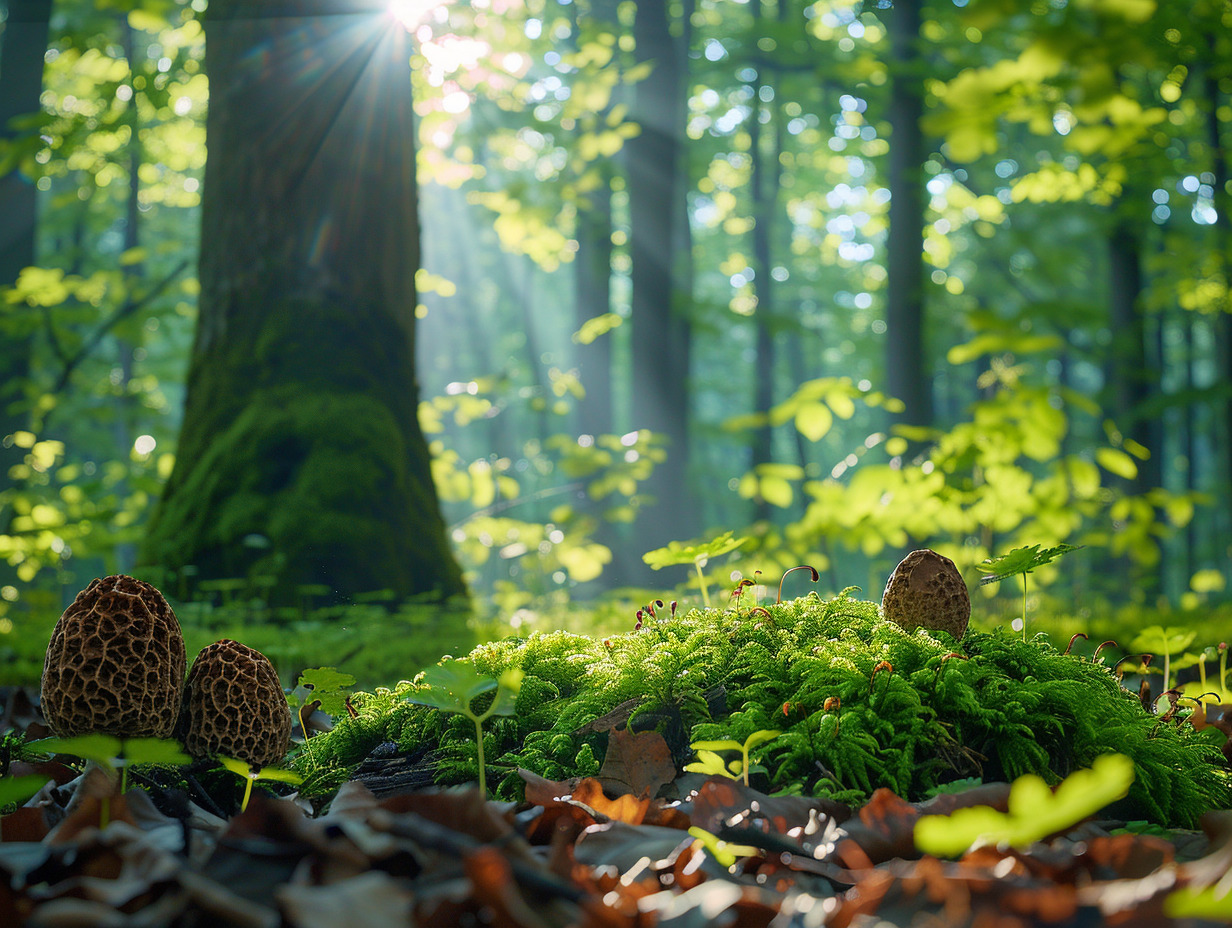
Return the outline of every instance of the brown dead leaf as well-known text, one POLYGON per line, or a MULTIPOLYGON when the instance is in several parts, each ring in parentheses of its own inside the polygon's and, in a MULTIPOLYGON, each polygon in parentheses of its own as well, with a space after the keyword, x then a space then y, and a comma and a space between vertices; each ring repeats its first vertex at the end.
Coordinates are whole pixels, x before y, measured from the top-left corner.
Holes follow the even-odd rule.
POLYGON ((488 912, 490 917, 485 921, 496 928, 547 928, 548 924, 527 902, 514 879, 512 868, 508 859, 496 849, 491 847, 480 847, 466 854, 463 860, 464 869, 472 884, 474 897, 488 912))
POLYGON ((677 770, 669 747, 664 737, 654 730, 632 733, 625 729, 614 729, 610 732, 607 750, 598 778, 606 790, 615 794, 630 793, 636 796, 654 797, 662 786, 676 778, 677 770))
POLYGON ((286 884, 276 891, 276 898, 288 922, 297 928, 386 928, 390 926, 411 924, 413 894, 388 875, 379 871, 370 871, 323 887, 286 884))
POLYGON ((512 834, 512 828, 474 787, 460 790, 432 790, 394 795, 381 802, 380 807, 394 814, 414 813, 432 822, 462 833, 485 843, 501 840, 512 834))
POLYGON ((599 780, 590 777, 580 780, 574 792, 572 798, 611 820, 623 822, 634 825, 642 824, 650 804, 650 798, 635 799, 632 795, 622 795, 613 800, 607 797, 599 780))

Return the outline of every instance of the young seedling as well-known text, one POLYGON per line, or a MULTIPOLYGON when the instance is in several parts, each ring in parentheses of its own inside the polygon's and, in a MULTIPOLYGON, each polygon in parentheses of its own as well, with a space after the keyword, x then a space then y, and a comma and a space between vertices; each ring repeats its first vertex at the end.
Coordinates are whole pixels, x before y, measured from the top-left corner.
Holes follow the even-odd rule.
MULTIPOLYGON (((105 734, 93 733, 66 738, 51 737, 27 743, 24 750, 44 754, 68 754, 96 764, 112 777, 119 776, 121 794, 127 790, 127 768, 133 764, 159 764, 182 766, 191 762, 177 741, 156 738, 135 738, 123 739, 105 734)), ((109 800, 103 798, 99 827, 105 827, 109 820, 109 800)))
POLYGON ((497 679, 480 676, 471 665, 457 660, 447 660, 424 671, 415 680, 425 686, 406 699, 410 702, 464 715, 472 721, 475 727, 479 775, 478 784, 481 794, 487 797, 482 723, 492 716, 508 716, 513 714, 523 674, 519 668, 509 668, 497 679), (486 710, 476 713, 472 704, 479 696, 494 691, 493 697, 486 710))
POLYGON ((703 570, 709 560, 735 550, 747 541, 747 537, 733 538, 733 533, 729 531, 707 542, 699 544, 687 544, 677 541, 670 542, 668 546, 650 551, 643 555, 643 561, 653 569, 658 570, 667 566, 692 564, 696 572, 703 605, 707 610, 711 606, 703 570))
POLYGON ((304 778, 295 772, 274 767, 267 767, 255 768, 246 761, 226 756, 219 755, 218 760, 226 770, 244 779, 245 783, 245 789, 241 804, 241 814, 245 811, 250 800, 253 783, 259 780, 282 782, 298 786, 304 778))
POLYGON ((1007 813, 985 806, 976 806, 957 810, 950 815, 930 815, 919 818, 915 830, 915 844, 920 851, 937 856, 959 856, 973 846, 1005 844, 1021 849, 1054 833, 1065 830, 1126 795, 1135 777, 1134 762, 1129 758, 1115 753, 1097 757, 1090 769, 1080 770, 1072 774, 1052 791, 1040 776, 1029 774, 1019 777, 1011 786, 1007 813))
POLYGON ((690 745, 700 760, 684 767, 685 771, 714 775, 721 775, 731 779, 742 779, 745 786, 749 785, 750 754, 753 748, 772 740, 782 733, 778 730, 761 730, 753 732, 743 743, 730 739, 697 741, 690 745), (725 763, 717 751, 741 751, 741 759, 725 763))
POLYGON ((980 586, 1004 580, 1020 574, 1023 579, 1023 611, 1021 621, 1022 625, 1023 641, 1027 638, 1026 629, 1027 607, 1027 575, 1037 568, 1046 564, 1059 557, 1083 547, 1063 544, 1041 550, 1039 544, 1013 549, 1008 553, 995 558, 990 558, 975 566, 979 571, 990 575, 981 579, 980 586))
POLYGON ((1196 636, 1196 632, 1182 628, 1154 625, 1142 630, 1131 643, 1131 647, 1137 650, 1158 654, 1162 652, 1164 657, 1162 691, 1170 690, 1170 676, 1172 668, 1172 654, 1181 652, 1191 644, 1196 636))

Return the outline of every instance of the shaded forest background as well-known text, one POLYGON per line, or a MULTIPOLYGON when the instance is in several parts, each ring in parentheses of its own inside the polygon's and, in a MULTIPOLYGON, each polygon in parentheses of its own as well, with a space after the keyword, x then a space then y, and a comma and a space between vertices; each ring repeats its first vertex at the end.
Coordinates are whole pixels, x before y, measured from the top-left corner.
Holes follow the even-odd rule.
MULTIPOLYGON (((36 637, 93 575, 133 571, 199 608, 302 621, 316 608, 431 600, 459 590, 457 563, 476 612, 518 624, 625 587, 660 595, 686 576, 647 569, 643 552, 731 530, 749 540, 710 574, 723 587, 734 570, 772 582, 796 563, 816 565, 828 590, 860 585, 873 597, 901 554, 927 543, 965 568, 1024 544, 1087 546, 1032 576, 1068 608, 1205 609, 1225 597, 1232 504, 1232 185, 1232 3, 1101 0, 897 2, 506 0, 358 7, 330 1, 269 4, 9 0, 0 26, 0 638, 36 637), (348 463, 290 497, 261 491, 276 458, 295 471, 308 452, 241 455, 260 441, 210 442, 249 406, 224 412, 189 444, 185 397, 219 301, 259 296, 238 318, 273 326, 251 342, 292 371, 267 409, 304 409, 374 357, 352 326, 374 278, 413 275, 399 305, 415 352, 393 405, 416 399, 432 486, 416 505, 444 523, 405 537, 441 535, 449 545, 415 562, 369 522, 354 531, 346 507, 402 518, 410 506, 391 492, 366 413, 303 414, 296 426, 340 449, 348 463), (243 238, 253 201, 279 188, 299 156, 351 164, 298 186, 361 211, 325 276, 295 276, 330 239, 287 205, 285 241, 304 239, 277 279, 249 289, 217 256, 268 255, 243 238), (165 528, 175 493, 201 493, 180 474, 211 454, 254 479, 218 481, 219 518, 165 528), (248 192, 207 212, 206 117, 239 88, 240 130, 210 138, 210 165, 245 165, 248 192), (395 139, 415 189, 392 200, 375 151, 395 139), (331 78, 346 72, 362 117, 330 120, 331 78), (331 539, 374 572, 350 574, 319 565, 331 539), (206 40, 260 6, 265 26, 210 47, 206 40), (419 230, 392 224, 408 202, 419 212, 419 230), (373 51, 392 34, 404 53, 381 58, 373 51), (324 524, 316 550, 292 544, 324 524), (364 83, 385 68, 380 98, 364 83), (293 386, 306 369, 324 382, 293 386)), ((237 368, 218 395, 257 378, 237 368)))

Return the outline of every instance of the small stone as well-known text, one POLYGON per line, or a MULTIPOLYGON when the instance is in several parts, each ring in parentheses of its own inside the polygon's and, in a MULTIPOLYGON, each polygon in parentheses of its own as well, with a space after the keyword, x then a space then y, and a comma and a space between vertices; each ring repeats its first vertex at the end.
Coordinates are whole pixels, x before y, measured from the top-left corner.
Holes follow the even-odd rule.
POLYGON ((185 684, 180 726, 186 751, 194 757, 223 754, 260 767, 280 764, 289 749, 292 724, 291 712, 275 668, 261 652, 230 639, 223 639, 202 649, 194 661, 185 684))
POLYGON ((889 578, 882 599, 882 614, 908 631, 921 627, 931 630, 944 631, 956 639, 962 639, 969 623, 971 611, 968 590, 954 562, 930 549, 920 549, 910 553, 899 563, 889 578))
POLYGON ((176 726, 186 661, 185 646, 177 618, 162 594, 150 584, 123 574, 95 579, 78 594, 55 625, 46 654, 41 686, 41 705, 48 724, 57 735, 67 737, 90 733, 107 734, 120 738, 169 737, 176 726))

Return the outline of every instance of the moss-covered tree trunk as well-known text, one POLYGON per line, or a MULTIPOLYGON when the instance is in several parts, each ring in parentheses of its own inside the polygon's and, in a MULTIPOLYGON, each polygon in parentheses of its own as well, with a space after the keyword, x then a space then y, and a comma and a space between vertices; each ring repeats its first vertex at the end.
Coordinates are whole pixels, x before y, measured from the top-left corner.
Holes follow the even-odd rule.
POLYGON ((200 261, 200 306, 177 461, 145 540, 142 562, 178 572, 191 564, 198 578, 272 576, 274 602, 294 601, 300 584, 325 584, 339 601, 359 592, 388 588, 400 596, 463 593, 459 568, 450 553, 431 476, 428 447, 418 425, 414 326, 419 242, 408 40, 404 30, 380 6, 358 11, 353 0, 211 0, 205 23, 211 92, 200 261))

